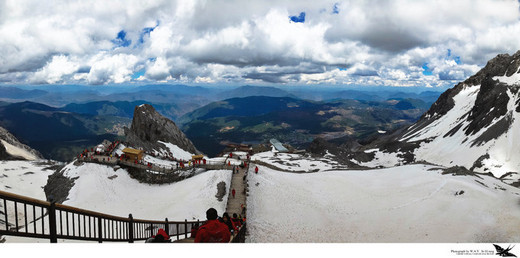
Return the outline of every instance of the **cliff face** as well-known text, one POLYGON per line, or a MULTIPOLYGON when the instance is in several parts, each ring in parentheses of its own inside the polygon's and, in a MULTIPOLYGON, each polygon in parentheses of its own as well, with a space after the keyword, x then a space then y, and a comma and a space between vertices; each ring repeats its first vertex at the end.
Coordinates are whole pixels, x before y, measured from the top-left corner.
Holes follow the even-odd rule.
POLYGON ((180 148, 191 153, 200 153, 186 136, 176 125, 174 122, 161 115, 149 104, 144 104, 135 107, 133 120, 130 129, 125 128, 125 133, 127 141, 132 145, 142 147, 146 149, 156 149, 161 147, 161 144, 157 141, 167 142, 176 145, 180 148))
POLYGON ((17 159, 34 160, 43 158, 41 154, 37 151, 24 144, 20 143, 17 138, 8 131, 2 127, 0 127, 0 160, 10 160, 17 159))

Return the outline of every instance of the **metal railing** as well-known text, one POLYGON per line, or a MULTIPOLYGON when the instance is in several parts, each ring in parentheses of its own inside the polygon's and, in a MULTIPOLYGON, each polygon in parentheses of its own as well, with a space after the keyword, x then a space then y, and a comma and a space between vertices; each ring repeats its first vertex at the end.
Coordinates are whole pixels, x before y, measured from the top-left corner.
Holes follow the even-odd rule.
POLYGON ((57 243, 57 239, 65 239, 102 242, 106 241, 115 242, 119 241, 132 243, 136 241, 145 240, 155 235, 161 227, 169 236, 178 240, 182 237, 187 238, 194 224, 200 221, 168 221, 168 219, 161 221, 134 219, 131 213, 128 218, 115 216, 77 208, 60 204, 52 203, 6 192, 0 190, 0 235, 6 235, 24 237, 49 239, 51 243, 57 243))

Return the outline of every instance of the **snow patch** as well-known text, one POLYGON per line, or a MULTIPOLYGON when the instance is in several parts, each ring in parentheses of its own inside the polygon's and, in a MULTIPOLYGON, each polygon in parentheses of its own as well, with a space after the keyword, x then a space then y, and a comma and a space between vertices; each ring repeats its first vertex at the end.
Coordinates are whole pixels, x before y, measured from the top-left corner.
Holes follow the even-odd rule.
POLYGON ((31 153, 26 150, 13 145, 5 141, 0 139, 1 143, 5 146, 7 153, 12 156, 21 157, 27 160, 38 160, 39 158, 35 155, 31 153))

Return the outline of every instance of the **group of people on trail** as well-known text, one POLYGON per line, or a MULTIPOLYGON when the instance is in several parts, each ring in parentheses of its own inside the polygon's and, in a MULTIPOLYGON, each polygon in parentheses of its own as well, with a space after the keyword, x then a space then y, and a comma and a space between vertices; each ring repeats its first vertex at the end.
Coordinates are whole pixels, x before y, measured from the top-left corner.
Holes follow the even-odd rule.
MULTIPOLYGON (((190 238, 194 238, 194 243, 229 243, 232 235, 240 230, 240 227, 245 223, 246 217, 242 218, 234 212, 232 219, 226 211, 220 219, 215 208, 211 208, 206 211, 207 222, 199 226, 199 223, 196 223, 192 226, 190 238)), ((171 243, 171 239, 163 228, 159 228, 157 234, 146 240, 145 243, 171 243)))

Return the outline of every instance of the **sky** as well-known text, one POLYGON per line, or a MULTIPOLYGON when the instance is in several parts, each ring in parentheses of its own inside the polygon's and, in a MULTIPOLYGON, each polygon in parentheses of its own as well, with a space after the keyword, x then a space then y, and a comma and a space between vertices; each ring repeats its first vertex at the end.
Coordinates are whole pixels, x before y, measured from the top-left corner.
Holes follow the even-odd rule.
POLYGON ((311 1, 304 0, 292 1, 195 0, 183 1, 162 0, 150 1, 128 0, 115 1, 95 0, 70 1, 3 0, 0 4, 0 84, 81 84, 92 85, 146 83, 283 85, 356 85, 450 87, 477 72, 490 59, 501 53, 513 54, 520 49, 520 9, 518 0, 485 0, 429 1, 400 0, 390 1, 361 0, 311 1))

